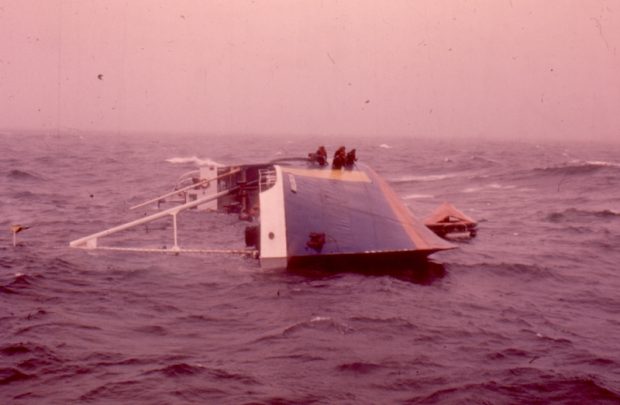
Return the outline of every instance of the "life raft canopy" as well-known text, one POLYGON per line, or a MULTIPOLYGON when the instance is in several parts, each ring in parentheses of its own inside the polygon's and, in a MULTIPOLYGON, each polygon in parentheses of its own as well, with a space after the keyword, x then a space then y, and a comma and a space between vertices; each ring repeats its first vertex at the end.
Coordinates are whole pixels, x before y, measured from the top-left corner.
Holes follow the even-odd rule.
POLYGON ((465 237, 475 237, 477 233, 477 222, 449 203, 445 202, 434 211, 430 216, 425 219, 424 224, 439 236, 444 238, 465 237))

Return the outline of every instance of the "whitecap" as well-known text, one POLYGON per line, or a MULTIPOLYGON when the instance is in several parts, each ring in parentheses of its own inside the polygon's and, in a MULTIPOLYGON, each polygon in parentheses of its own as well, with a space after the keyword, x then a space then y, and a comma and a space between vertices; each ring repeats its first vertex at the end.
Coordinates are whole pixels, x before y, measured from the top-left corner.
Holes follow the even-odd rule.
POLYGON ((442 180, 450 178, 456 177, 456 174, 447 173, 445 174, 441 174, 419 175, 408 175, 400 177, 390 180, 395 183, 418 182, 426 182, 442 180))
POLYGON ((493 183, 482 186, 465 188, 463 191, 465 193, 471 193, 481 191, 486 189, 495 190, 506 190, 517 189, 517 186, 513 185, 503 185, 496 183, 493 183))
POLYGON ((392 149, 392 147, 390 145, 386 144, 382 144, 378 146, 381 148, 388 149, 392 149))
POLYGON ((434 198, 434 196, 429 194, 409 194, 402 197, 406 200, 411 199, 417 199, 434 198))
POLYGON ((311 318, 310 322, 315 322, 328 321, 332 319, 330 317, 316 316, 312 318, 311 318))
POLYGON ((207 158, 202 159, 195 156, 189 157, 174 157, 164 160, 169 163, 176 164, 180 164, 193 163, 197 166, 223 166, 223 165, 211 159, 207 158))
POLYGON ((488 188, 495 189, 514 189, 517 187, 514 185, 502 185, 497 183, 493 183, 488 185, 488 188))
POLYGON ((466 193, 470 193, 477 192, 482 190, 482 187, 470 187, 462 190, 464 191, 462 192, 466 193))
POLYGON ((614 167, 620 167, 620 163, 609 162, 605 161, 586 161, 585 163, 589 165, 595 166, 614 167))

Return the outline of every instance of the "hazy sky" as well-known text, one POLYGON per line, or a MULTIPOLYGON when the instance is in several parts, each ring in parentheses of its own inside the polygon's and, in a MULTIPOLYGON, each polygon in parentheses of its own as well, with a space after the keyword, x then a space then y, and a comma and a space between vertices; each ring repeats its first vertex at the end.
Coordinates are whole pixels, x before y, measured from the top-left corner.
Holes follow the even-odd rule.
POLYGON ((340 0, 0 0, 0 128, 18 128, 129 132, 154 131, 164 132, 314 134, 392 134, 417 136, 564 137, 588 139, 620 139, 620 0, 340 0))

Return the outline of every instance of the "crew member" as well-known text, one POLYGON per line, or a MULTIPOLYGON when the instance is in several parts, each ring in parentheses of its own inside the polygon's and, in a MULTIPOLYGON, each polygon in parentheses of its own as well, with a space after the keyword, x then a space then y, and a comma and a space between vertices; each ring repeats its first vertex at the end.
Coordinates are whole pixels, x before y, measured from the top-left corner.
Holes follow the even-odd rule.
POLYGON ((344 146, 338 148, 334 155, 332 166, 333 169, 341 169, 345 163, 346 159, 346 150, 344 146))
POLYGON ((320 146, 315 153, 310 153, 308 156, 310 161, 318 163, 321 166, 325 166, 327 163, 327 152, 324 146, 320 146))
POLYGON ((353 149, 346 154, 345 165, 346 168, 352 168, 357 160, 356 155, 356 149, 353 149))

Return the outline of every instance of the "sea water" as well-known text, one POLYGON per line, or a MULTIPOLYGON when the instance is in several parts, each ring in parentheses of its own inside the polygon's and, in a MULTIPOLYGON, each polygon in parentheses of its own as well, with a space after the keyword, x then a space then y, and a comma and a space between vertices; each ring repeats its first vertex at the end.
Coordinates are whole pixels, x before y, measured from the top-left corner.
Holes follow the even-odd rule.
MULTIPOLYGON (((133 404, 278 403, 620 403, 620 146, 588 143, 548 143, 383 137, 370 138, 306 137, 135 136, 4 133, 0 139, 0 404, 129 403, 133 404), (358 158, 386 178, 419 219, 447 200, 480 223, 477 238, 461 242, 457 250, 434 254, 431 263, 406 270, 379 268, 363 272, 263 271, 255 259, 233 255, 175 255, 85 251, 68 248, 69 241, 157 211, 153 204, 132 212, 128 207, 170 191, 178 177, 205 163, 231 164, 265 162, 279 157, 307 155, 322 143, 332 152, 341 145, 357 149, 358 158), (9 228, 13 223, 30 227, 17 235, 17 247, 13 247, 9 228)), ((179 239, 182 247, 243 248, 243 225, 236 216, 192 211, 179 214, 179 239)), ((127 232, 124 241, 171 247, 172 230, 169 218, 127 232)))

